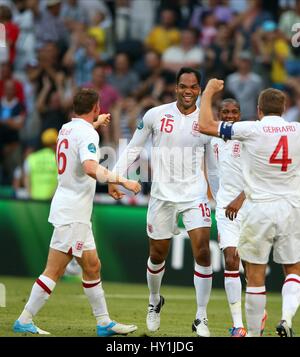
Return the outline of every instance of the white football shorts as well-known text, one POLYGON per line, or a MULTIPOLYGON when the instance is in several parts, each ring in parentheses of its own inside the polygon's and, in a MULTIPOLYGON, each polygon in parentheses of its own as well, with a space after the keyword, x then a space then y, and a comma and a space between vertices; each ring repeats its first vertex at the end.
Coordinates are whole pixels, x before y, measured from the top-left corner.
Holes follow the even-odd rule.
POLYGON ((232 221, 225 216, 225 209, 217 207, 216 210, 216 216, 218 235, 218 241, 220 249, 224 250, 228 247, 237 247, 239 239, 240 234, 241 222, 244 210, 240 209, 236 218, 232 221))
POLYGON ((238 251, 241 259, 254 264, 267 264, 268 262, 271 249, 273 246, 273 259, 276 263, 283 264, 292 264, 300 262, 300 208, 292 206, 286 199, 279 199, 276 201, 259 203, 246 201, 244 205, 244 220, 242 221, 240 238, 238 246, 238 251))
POLYGON ((181 213, 186 232, 201 227, 211 227, 211 212, 208 200, 204 201, 198 200, 190 202, 178 203, 161 200, 151 197, 149 201, 147 216, 147 231, 148 237, 156 240, 163 239, 168 239, 180 233, 178 226, 178 218, 181 213))
POLYGON ((50 248, 67 253, 80 258, 82 256, 82 252, 86 250, 92 250, 96 249, 95 242, 91 226, 91 224, 88 224, 76 222, 70 224, 64 225, 60 225, 54 226, 54 229, 50 244, 50 248))

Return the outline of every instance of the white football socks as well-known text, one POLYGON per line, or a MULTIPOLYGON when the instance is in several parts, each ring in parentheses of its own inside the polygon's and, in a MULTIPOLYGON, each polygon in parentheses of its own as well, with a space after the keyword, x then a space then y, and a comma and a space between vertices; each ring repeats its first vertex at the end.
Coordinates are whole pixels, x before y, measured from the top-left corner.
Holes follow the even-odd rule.
POLYGON ((287 323, 290 328, 292 327, 292 320, 295 315, 300 303, 300 276, 295 274, 288 274, 286 278, 282 288, 282 320, 286 320, 287 323))
POLYGON ((82 280, 82 283, 85 295, 86 295, 92 308, 92 310, 97 322, 97 325, 105 326, 111 322, 107 308, 104 291, 102 287, 102 283, 100 279, 92 281, 86 281, 82 280))
POLYGON ((239 327, 243 327, 242 316, 241 300, 242 288, 240 276, 239 271, 232 271, 224 270, 224 284, 227 297, 230 309, 233 322, 233 326, 237 328, 239 327))
POLYGON ((160 301, 160 289, 162 280, 165 270, 165 261, 160 264, 153 264, 149 256, 147 263, 147 281, 150 294, 149 295, 149 304, 153 305, 154 306, 158 305, 160 301))
POLYGON ((260 287, 247 287, 246 290, 245 306, 248 334, 249 337, 256 337, 260 336, 262 319, 263 319, 266 302, 266 290, 264 285, 260 287))
POLYGON ((41 274, 33 285, 29 299, 23 311, 18 319, 21 324, 27 324, 32 322, 32 318, 37 314, 44 305, 48 299, 51 293, 54 289, 56 284, 53 280, 41 274))
POLYGON ((212 285, 212 267, 210 266, 206 267, 198 265, 195 261, 194 280, 194 284, 196 292, 197 310, 196 315, 196 319, 200 319, 207 318, 207 306, 210 296, 212 285))

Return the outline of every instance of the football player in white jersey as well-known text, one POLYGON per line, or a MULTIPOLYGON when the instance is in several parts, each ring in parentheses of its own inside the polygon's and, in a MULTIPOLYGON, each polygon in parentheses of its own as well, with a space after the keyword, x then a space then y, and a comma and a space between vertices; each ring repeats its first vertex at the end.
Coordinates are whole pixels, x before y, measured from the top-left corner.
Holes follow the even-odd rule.
POLYGON ((247 282, 245 307, 249 336, 259 336, 261 323, 266 303, 265 274, 270 252, 273 246, 273 260, 277 263, 282 264, 286 275, 282 290, 282 317, 276 329, 278 335, 284 337, 293 337, 292 320, 295 315, 300 303, 300 213, 300 122, 287 123, 281 116, 285 108, 285 96, 281 91, 270 88, 261 92, 258 101, 258 121, 252 122, 233 123, 214 121, 211 105, 213 95, 223 89, 223 80, 212 79, 208 83, 202 97, 199 120, 200 131, 207 134, 221 137, 225 140, 238 140, 243 142, 243 173, 245 181, 245 191, 246 198, 238 248, 238 252, 241 258, 246 264, 247 282))
MULTIPOLYGON (((233 327, 229 330, 232 337, 246 337, 246 330, 243 325, 241 303, 242 288, 239 271, 240 259, 236 251, 240 233, 240 223, 243 210, 241 208, 233 221, 226 217, 227 212, 226 208, 236 197, 240 197, 240 193, 244 190, 244 181, 242 173, 241 160, 241 143, 236 140, 226 142, 219 138, 213 138, 211 142, 217 163, 219 175, 219 189, 216 198, 216 216, 218 232, 218 239, 220 248, 223 252, 225 260, 224 284, 233 322, 233 327)), ((218 112, 218 116, 219 120, 227 122, 236 122, 240 120, 241 115, 239 103, 234 99, 228 98, 221 102, 218 112)))
MULTIPOLYGON (((218 186, 218 179, 213 152, 210 142, 211 138, 198 132, 198 116, 199 110, 195 104, 200 93, 200 74, 192 68, 182 68, 177 75, 177 83, 176 87, 177 101, 167 104, 155 107, 146 112, 129 144, 122 154, 113 171, 124 174, 128 168, 136 159, 142 150, 148 138, 152 137, 152 185, 147 217, 147 233, 149 238, 150 254, 147 265, 147 280, 150 293, 148 311, 146 321, 148 330, 154 332, 160 328, 160 312, 165 300, 160 294, 161 281, 165 271, 165 261, 167 257, 172 237, 179 233, 177 225, 178 217, 182 213, 183 222, 190 238, 193 255, 195 260, 194 281, 196 292, 197 308, 196 317, 191 328, 200 336, 209 337, 210 333, 208 327, 206 310, 210 295, 212 282, 212 270, 210 256, 209 243, 211 220, 211 213, 207 196, 207 184, 204 173, 204 160, 206 165, 211 189, 216 193, 218 186)), ((109 185, 109 192, 116 200, 122 196, 116 185, 109 185)))
POLYGON ((58 187, 52 200, 49 221, 54 227, 46 268, 33 285, 29 299, 22 313, 14 323, 13 330, 20 333, 29 332, 35 334, 47 334, 49 333, 40 329, 33 323, 33 318, 44 305, 55 287, 57 281, 64 273, 66 267, 74 255, 82 269, 82 282, 84 291, 89 301, 97 322, 97 336, 107 336, 119 334, 123 335, 134 331, 138 328, 134 325, 124 325, 111 320, 108 313, 100 275, 100 262, 97 253, 91 226, 91 217, 96 181, 103 182, 113 182, 126 188, 138 194, 141 188, 138 182, 128 180, 109 171, 99 164, 99 136, 93 124, 96 120, 96 124, 108 118, 109 114, 98 117, 100 109, 98 93, 92 89, 80 89, 74 97, 73 102, 75 117, 60 129, 57 145, 58 187))

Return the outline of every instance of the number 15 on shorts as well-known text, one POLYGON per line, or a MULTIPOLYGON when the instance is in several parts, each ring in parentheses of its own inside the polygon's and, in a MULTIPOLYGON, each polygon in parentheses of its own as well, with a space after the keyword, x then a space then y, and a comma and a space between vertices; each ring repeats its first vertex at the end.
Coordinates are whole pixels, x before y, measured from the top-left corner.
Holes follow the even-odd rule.
POLYGON ((208 207, 207 203, 203 203, 199 204, 199 207, 202 213, 202 216, 205 217, 209 217, 211 216, 211 212, 209 207, 208 207))

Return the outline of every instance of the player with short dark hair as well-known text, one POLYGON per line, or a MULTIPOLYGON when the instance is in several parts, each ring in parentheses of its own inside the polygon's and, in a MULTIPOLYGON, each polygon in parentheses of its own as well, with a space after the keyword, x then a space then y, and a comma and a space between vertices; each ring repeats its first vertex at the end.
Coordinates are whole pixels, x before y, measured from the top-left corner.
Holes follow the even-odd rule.
POLYGON ((222 90, 224 85, 222 80, 212 79, 208 83, 202 97, 199 119, 200 131, 206 134, 220 137, 226 140, 240 140, 243 144, 243 172, 245 183, 245 194, 246 198, 238 248, 238 252, 241 258, 246 264, 247 282, 245 307, 249 336, 259 336, 266 302, 265 274, 270 252, 273 247, 273 260, 277 263, 282 264, 286 275, 282 290, 282 318, 276 329, 278 335, 284 337, 293 337, 292 320, 295 315, 300 303, 300 227, 298 223, 300 219, 300 154, 300 122, 287 123, 281 116, 285 108, 284 94, 277 89, 269 88, 261 92, 258 101, 258 121, 253 122, 231 123, 214 120, 212 110, 212 98, 214 94, 222 90))
MULTIPOLYGON (((216 216, 218 232, 218 240, 220 248, 224 255, 225 261, 224 284, 233 322, 233 327, 229 330, 232 337, 246 337, 246 330, 243 325, 241 304, 242 286, 239 271, 240 259, 236 251, 240 233, 240 225, 243 213, 243 209, 239 209, 239 212, 235 214, 234 220, 231 220, 227 217, 233 208, 232 202, 234 199, 236 206, 239 202, 242 206, 243 200, 241 193, 244 189, 244 181, 242 173, 242 146, 240 142, 236 140, 226 142, 219 138, 214 138, 210 141, 214 151, 219 173, 219 189, 216 198, 216 216)), ((218 110, 218 119, 227 122, 239 122, 241 117, 240 106, 236 99, 228 98, 222 101, 218 110)))
MULTIPOLYGON (((195 104, 200 93, 200 74, 193 68, 182 68, 178 74, 176 87, 177 101, 155 107, 147 111, 139 125, 132 139, 119 159, 114 170, 123 174, 136 159, 142 150, 148 138, 152 137, 152 178, 151 195, 148 207, 147 222, 147 232, 149 239, 149 248, 150 252, 147 267, 147 280, 150 293, 148 311, 146 322, 148 330, 153 332, 158 330, 160 326, 160 312, 165 300, 160 294, 161 283, 165 270, 165 262, 168 255, 172 237, 179 233, 177 225, 178 217, 182 215, 184 225, 189 235, 195 262, 194 281, 196 292, 197 308, 196 317, 191 328, 200 336, 205 337, 210 336, 206 310, 210 295, 212 283, 212 270, 210 257, 209 242, 211 222, 211 216, 207 193, 207 184, 204 173, 204 161, 208 170, 208 179, 213 192, 217 191, 218 186, 216 169, 209 137, 198 132, 198 116, 199 110, 195 104)), ((109 192, 113 198, 118 199, 122 197, 121 192, 113 185, 109 185, 109 192)))
POLYGON ((108 313, 100 275, 100 262, 97 253, 91 225, 91 216, 95 191, 96 181, 103 182, 111 182, 123 186, 127 189, 136 193, 140 191, 141 187, 138 182, 126 179, 111 172, 99 164, 99 136, 95 129, 100 125, 109 121, 110 114, 100 114, 99 95, 92 89, 83 88, 78 91, 74 98, 74 107, 75 117, 68 123, 63 125, 59 133, 56 154, 58 170, 58 186, 51 203, 49 221, 54 227, 46 268, 33 285, 29 299, 23 311, 13 326, 14 332, 29 332, 35 334, 49 334, 33 324, 33 318, 45 304, 59 279, 63 275, 67 265, 74 256, 82 268, 82 282, 85 293, 91 306, 97 322, 97 336, 123 335, 134 331, 138 328, 133 325, 124 325, 111 320, 108 313))

